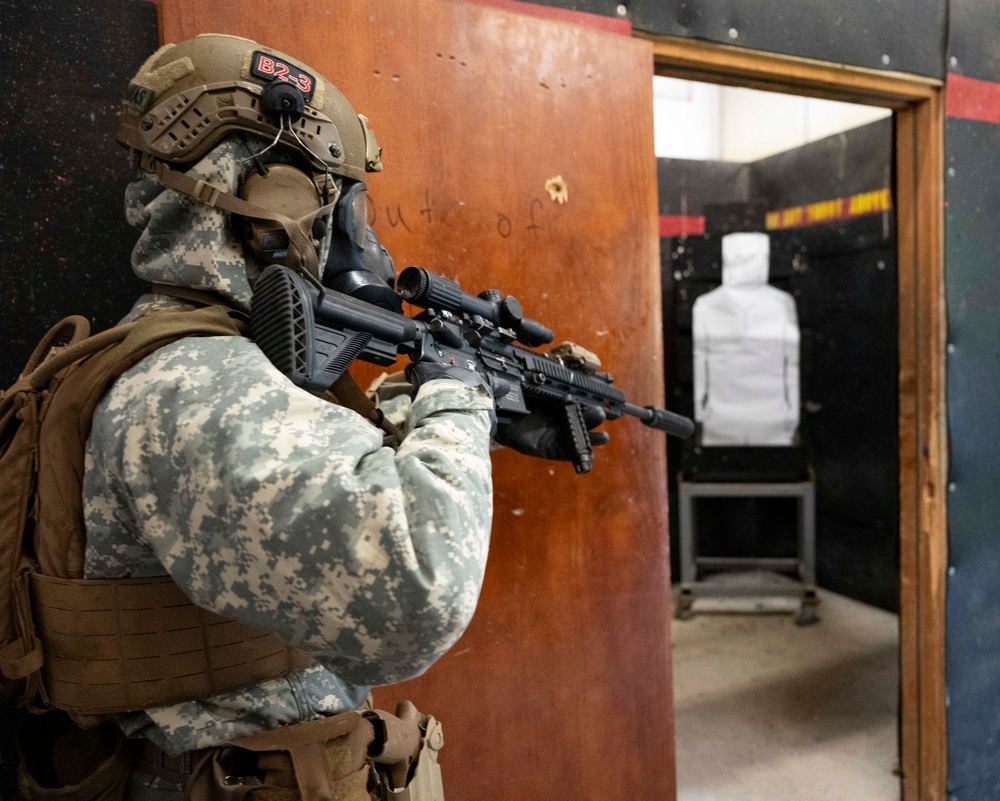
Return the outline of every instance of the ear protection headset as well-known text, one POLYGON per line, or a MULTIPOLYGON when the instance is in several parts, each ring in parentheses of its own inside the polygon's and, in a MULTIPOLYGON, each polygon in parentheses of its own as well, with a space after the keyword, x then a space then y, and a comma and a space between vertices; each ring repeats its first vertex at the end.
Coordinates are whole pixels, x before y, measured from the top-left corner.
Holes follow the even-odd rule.
POLYGON ((276 80, 265 87, 261 100, 261 111, 278 123, 278 135, 270 145, 248 159, 256 168, 241 177, 237 197, 246 204, 270 212, 269 217, 244 215, 242 230, 243 240, 252 254, 264 263, 306 268, 314 277, 319 277, 318 253, 326 232, 327 222, 339 195, 339 189, 324 165, 316 165, 309 173, 283 160, 267 160, 267 153, 278 143, 281 133, 286 127, 294 132, 293 126, 301 116, 305 106, 305 98, 296 85, 276 80), (309 247, 305 256, 299 249, 307 240, 309 247), (310 256, 317 253, 315 265, 310 256))
MULTIPOLYGON (((257 168, 242 178, 238 196, 244 202, 271 212, 271 217, 245 217, 242 229, 243 240, 252 254, 264 263, 294 266, 292 262, 301 261, 296 253, 289 259, 291 238, 282 218, 293 220, 300 235, 308 234, 312 249, 318 250, 325 236, 327 224, 321 212, 328 216, 334 204, 330 202, 330 187, 326 181, 318 180, 294 166, 280 162, 266 164, 258 161, 257 168)), ((333 184, 334 200, 339 195, 333 184)), ((318 270, 312 273, 318 278, 318 270)))

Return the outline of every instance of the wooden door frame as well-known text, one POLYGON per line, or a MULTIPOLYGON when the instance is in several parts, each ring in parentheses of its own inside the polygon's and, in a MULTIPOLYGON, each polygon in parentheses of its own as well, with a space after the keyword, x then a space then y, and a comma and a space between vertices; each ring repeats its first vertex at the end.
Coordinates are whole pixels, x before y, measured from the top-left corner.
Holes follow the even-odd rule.
POLYGON ((945 585, 947 558, 946 498, 947 447, 944 385, 946 324, 943 284, 943 198, 944 152, 943 82, 918 76, 870 70, 717 44, 636 34, 653 42, 656 74, 885 107, 894 111, 899 321, 899 428, 900 450, 900 749, 903 801, 943 801, 946 795, 945 639, 945 585))

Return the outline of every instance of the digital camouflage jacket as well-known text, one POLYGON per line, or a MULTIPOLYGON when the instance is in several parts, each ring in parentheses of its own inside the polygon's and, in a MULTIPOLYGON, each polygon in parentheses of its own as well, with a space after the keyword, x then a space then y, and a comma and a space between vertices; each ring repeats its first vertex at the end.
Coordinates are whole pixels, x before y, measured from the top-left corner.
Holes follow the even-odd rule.
MULTIPOLYGON (((87 448, 83 498, 87 535, 86 578, 170 575, 194 602, 212 611, 270 631, 314 656, 319 666, 235 692, 120 716, 126 734, 147 736, 167 752, 181 753, 280 725, 357 708, 374 685, 396 682, 422 673, 456 641, 471 619, 483 579, 492 515, 488 392, 445 379, 424 384, 411 407, 407 396, 391 402, 406 436, 397 450, 382 446, 382 432, 350 410, 330 404, 290 384, 249 339, 227 337, 186 339, 163 348, 124 374, 98 406, 87 448)), ((129 187, 126 214, 143 232, 133 252, 134 271, 145 280, 218 292, 247 309, 253 275, 225 214, 143 179, 129 187)), ((227 190, 234 189, 247 145, 230 138, 189 172, 227 190)), ((178 301, 157 294, 140 299, 129 319, 178 301)))

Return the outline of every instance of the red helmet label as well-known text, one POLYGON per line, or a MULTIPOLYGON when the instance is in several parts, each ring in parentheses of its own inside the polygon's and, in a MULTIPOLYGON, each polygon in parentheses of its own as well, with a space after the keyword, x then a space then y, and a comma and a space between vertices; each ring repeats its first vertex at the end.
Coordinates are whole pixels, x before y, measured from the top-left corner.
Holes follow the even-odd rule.
POLYGON ((296 86, 303 94, 307 102, 311 100, 315 87, 315 78, 307 72, 287 63, 273 55, 259 51, 255 51, 252 56, 250 70, 251 74, 266 81, 280 80, 296 86))

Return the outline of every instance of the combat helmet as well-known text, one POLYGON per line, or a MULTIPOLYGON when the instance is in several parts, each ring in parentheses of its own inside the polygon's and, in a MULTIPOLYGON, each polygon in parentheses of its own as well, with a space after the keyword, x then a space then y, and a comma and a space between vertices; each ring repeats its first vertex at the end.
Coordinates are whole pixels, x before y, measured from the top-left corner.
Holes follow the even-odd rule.
POLYGON ((346 97, 326 79, 289 56, 248 39, 222 34, 203 34, 181 43, 164 45, 144 63, 128 87, 117 139, 122 145, 177 166, 191 165, 201 158, 225 136, 240 129, 273 140, 281 127, 280 142, 305 152, 331 173, 362 181, 366 172, 381 170, 380 151, 364 116, 356 114, 346 97))
POLYGON ((287 236, 288 266, 303 267, 315 274, 317 257, 312 227, 316 219, 330 213, 340 192, 332 176, 363 182, 366 172, 381 171, 381 152, 364 116, 357 114, 345 96, 325 78, 292 57, 246 38, 220 34, 203 34, 186 41, 161 47, 142 65, 127 90, 116 140, 132 152, 135 165, 157 176, 165 186, 182 192, 201 202, 244 217, 287 236), (299 152, 308 164, 309 178, 299 181, 285 169, 251 197, 238 197, 184 175, 184 171, 200 160, 225 137, 238 132, 249 133, 299 152), (318 200, 307 203, 308 215, 294 202, 295 188, 302 183, 314 186, 318 200), (269 197, 278 201, 260 202, 269 197))

